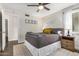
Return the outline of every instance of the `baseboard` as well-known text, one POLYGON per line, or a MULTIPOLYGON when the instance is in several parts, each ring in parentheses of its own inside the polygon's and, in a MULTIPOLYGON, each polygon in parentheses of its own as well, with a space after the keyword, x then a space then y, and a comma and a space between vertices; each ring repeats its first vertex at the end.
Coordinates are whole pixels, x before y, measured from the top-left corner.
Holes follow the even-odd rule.
POLYGON ((17 41, 19 40, 13 39, 8 39, 8 41, 17 41))
POLYGON ((13 42, 17 41, 18 43, 18 40, 12 40, 7 42, 13 42))
POLYGON ((17 43, 19 44, 23 44, 25 42, 20 42, 22 43, 17 43))

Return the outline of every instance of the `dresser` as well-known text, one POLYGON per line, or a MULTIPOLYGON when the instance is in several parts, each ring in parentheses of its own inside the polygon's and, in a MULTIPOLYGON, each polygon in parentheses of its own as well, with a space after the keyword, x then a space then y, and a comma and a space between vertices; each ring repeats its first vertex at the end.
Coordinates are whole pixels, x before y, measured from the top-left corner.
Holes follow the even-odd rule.
POLYGON ((61 48, 67 49, 71 51, 75 51, 75 48, 74 45, 75 47, 74 42, 74 37, 66 36, 62 36, 61 39, 61 48))

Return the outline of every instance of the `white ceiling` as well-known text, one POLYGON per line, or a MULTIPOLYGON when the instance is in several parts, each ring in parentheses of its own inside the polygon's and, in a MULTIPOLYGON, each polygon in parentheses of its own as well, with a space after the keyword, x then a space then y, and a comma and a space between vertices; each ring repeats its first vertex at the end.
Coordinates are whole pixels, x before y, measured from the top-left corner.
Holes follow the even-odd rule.
MULTIPOLYGON (((38 7, 30 7, 26 6, 30 3, 5 3, 0 5, 2 5, 2 6, 6 8, 10 8, 16 10, 21 10, 28 14, 29 14, 35 17, 39 17, 38 18, 46 16, 53 13, 61 10, 70 6, 74 5, 76 3, 51 3, 45 6, 51 9, 49 10, 51 11, 48 11, 44 9, 39 12, 36 12, 37 8, 38 7)), ((34 4, 36 3, 32 3, 30 4, 34 4)))

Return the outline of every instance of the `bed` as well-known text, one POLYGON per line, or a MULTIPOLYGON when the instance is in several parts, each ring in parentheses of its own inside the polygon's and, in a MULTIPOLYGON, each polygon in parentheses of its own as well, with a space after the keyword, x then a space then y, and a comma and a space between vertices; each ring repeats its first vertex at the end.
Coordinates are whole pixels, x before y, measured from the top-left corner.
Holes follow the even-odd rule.
POLYGON ((44 30, 43 28, 43 33, 34 33, 30 32, 26 33, 25 38, 25 43, 24 43, 27 48, 29 49, 32 54, 32 55, 37 56, 45 56, 50 54, 51 53, 52 53, 58 49, 61 48, 60 41, 60 37, 57 33, 57 31, 64 31, 60 28, 53 28, 55 29, 49 28, 45 28, 44 30))

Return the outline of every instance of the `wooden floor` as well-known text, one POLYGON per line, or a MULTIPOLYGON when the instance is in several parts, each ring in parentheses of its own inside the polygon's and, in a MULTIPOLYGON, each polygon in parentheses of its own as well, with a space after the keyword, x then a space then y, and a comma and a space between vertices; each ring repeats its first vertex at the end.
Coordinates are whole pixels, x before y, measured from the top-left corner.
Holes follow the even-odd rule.
POLYGON ((0 51, 0 56, 13 56, 13 45, 17 45, 18 43, 18 41, 10 41, 12 42, 8 42, 8 44, 6 48, 5 47, 5 51, 1 52, 0 51))

